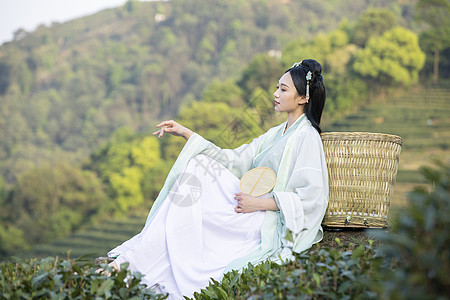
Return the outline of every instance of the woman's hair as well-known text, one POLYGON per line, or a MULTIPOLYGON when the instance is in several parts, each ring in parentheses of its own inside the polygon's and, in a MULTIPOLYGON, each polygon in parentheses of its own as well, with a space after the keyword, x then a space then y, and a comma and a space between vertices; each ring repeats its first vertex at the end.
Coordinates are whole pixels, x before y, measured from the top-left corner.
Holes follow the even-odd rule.
POLYGON ((285 73, 289 72, 292 78, 294 84, 299 95, 303 96, 306 95, 306 89, 307 81, 306 77, 309 70, 312 76, 309 85, 309 95, 310 95, 308 103, 305 103, 304 112, 314 128, 321 134, 320 122, 325 102, 326 95, 326 91, 321 73, 322 69, 321 65, 316 61, 312 59, 307 59, 296 64, 285 72, 285 73))

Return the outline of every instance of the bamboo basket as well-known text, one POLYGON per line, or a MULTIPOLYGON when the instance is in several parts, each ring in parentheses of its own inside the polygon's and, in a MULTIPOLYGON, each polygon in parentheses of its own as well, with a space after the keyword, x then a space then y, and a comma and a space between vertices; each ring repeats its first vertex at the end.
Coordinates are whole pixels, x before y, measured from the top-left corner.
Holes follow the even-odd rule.
POLYGON ((402 145, 402 140, 399 136, 376 133, 352 132, 329 132, 321 134, 329 175, 329 203, 322 225, 332 227, 350 227, 383 228, 388 227, 387 217, 394 185, 398 168, 399 158, 402 145))

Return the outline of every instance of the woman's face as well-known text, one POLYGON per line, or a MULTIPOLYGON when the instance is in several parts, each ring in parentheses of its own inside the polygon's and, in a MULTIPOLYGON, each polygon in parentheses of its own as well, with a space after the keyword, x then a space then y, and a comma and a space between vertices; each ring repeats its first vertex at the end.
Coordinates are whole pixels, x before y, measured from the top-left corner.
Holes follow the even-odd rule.
POLYGON ((306 103, 306 98, 299 95, 295 87, 291 76, 289 72, 286 72, 280 79, 278 83, 276 91, 274 93, 274 107, 275 111, 280 112, 285 112, 290 113, 294 112, 298 110, 303 112, 303 104, 306 103))

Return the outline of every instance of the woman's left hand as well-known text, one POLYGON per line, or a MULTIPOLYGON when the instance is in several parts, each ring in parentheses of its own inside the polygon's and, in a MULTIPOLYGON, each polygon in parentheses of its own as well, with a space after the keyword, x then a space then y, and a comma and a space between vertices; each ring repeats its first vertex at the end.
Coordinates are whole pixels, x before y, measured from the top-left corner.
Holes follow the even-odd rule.
POLYGON ((236 193, 234 199, 237 200, 237 205, 235 211, 239 213, 249 213, 262 210, 264 211, 269 210, 274 211, 278 211, 279 209, 274 198, 257 198, 244 193, 236 193))
POLYGON ((236 212, 241 213, 249 213, 254 212, 260 210, 262 210, 261 203, 260 199, 257 198, 244 193, 236 193, 234 199, 237 200, 237 205, 235 209, 236 212))

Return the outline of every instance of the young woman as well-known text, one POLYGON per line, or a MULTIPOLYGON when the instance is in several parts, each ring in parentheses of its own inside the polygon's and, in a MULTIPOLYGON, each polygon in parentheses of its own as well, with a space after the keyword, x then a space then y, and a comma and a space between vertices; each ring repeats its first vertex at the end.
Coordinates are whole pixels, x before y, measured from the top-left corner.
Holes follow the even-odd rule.
POLYGON ((109 252, 108 256, 117 258, 110 264, 115 268, 120 268, 122 263, 128 262, 131 270, 144 274, 143 282, 157 291, 169 293, 170 298, 177 299, 184 295, 191 297, 193 293, 208 285, 210 278, 220 280, 224 273, 233 269, 238 270, 250 264, 257 264, 268 259, 279 262, 292 258, 292 252, 304 251, 323 238, 321 224, 328 202, 328 179, 319 126, 325 99, 325 91, 320 64, 314 60, 308 59, 294 65, 280 78, 274 96, 274 110, 287 115, 287 121, 256 138, 250 143, 234 149, 222 149, 174 121, 165 121, 156 126, 160 129, 153 134, 160 138, 166 133, 184 137, 187 142, 170 172, 164 186, 152 207, 145 226, 139 234, 109 252), (240 178, 248 171, 259 166, 269 167, 277 173, 277 182, 272 192, 257 198, 240 192, 239 185, 240 178))

